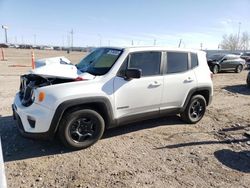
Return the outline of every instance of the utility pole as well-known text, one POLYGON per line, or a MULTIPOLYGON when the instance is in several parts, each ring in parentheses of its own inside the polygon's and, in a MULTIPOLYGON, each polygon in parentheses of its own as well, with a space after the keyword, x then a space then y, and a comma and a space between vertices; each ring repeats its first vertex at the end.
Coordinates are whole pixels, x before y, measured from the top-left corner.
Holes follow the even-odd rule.
POLYGON ((180 48, 182 41, 182 39, 180 39, 178 46, 178 48, 180 48))
POLYGON ((74 36, 73 28, 70 33, 71 35, 71 49, 73 52, 73 34, 74 36))
POLYGON ((68 33, 67 38, 67 43, 69 49, 70 47, 70 35, 68 33))
POLYGON ((133 39, 131 42, 132 47, 134 44, 133 39))
POLYGON ((156 44, 156 39, 154 39, 154 47, 156 44))
POLYGON ((8 41, 7 33, 8 27, 6 25, 2 25, 2 29, 4 29, 5 33, 5 42, 7 45, 8 41))
POLYGON ((36 46, 36 34, 34 34, 34 46, 36 46))
POLYGON ((101 34, 98 34, 99 38, 99 45, 101 48, 102 44, 102 38, 101 34))
POLYGON ((200 43, 200 49, 201 51, 203 47, 203 43, 200 43))
POLYGON ((62 47, 64 47, 64 34, 62 37, 62 47))

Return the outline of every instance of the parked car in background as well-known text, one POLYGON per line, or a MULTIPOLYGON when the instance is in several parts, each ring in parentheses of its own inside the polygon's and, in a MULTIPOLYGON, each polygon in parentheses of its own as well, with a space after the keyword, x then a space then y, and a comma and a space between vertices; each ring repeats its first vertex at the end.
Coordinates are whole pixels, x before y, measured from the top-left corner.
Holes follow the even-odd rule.
POLYGON ((239 55, 229 54, 214 54, 210 56, 209 55, 207 62, 208 60, 208 66, 209 66, 211 71, 215 74, 221 71, 233 71, 237 73, 240 73, 243 69, 245 65, 245 60, 241 58, 240 57, 239 55))
POLYGON ((250 69, 250 52, 244 52, 240 57, 246 61, 246 68, 249 69, 250 69))
POLYGON ((250 89, 250 70, 248 73, 246 83, 247 81, 247 85, 250 89))

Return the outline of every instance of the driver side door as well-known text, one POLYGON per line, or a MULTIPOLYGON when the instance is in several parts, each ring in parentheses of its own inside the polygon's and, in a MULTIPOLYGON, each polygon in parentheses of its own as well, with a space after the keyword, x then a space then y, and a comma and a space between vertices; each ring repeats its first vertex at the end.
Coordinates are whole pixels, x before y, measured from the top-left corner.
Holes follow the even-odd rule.
POLYGON ((134 52, 127 57, 114 81, 114 92, 116 115, 115 115, 118 120, 118 123, 128 122, 137 119, 142 119, 150 115, 155 115, 159 114, 162 93, 163 91, 163 77, 161 73, 161 60, 162 52, 134 52), (137 79, 126 79, 124 74, 127 68, 134 68, 141 69, 142 74, 141 78, 137 79))

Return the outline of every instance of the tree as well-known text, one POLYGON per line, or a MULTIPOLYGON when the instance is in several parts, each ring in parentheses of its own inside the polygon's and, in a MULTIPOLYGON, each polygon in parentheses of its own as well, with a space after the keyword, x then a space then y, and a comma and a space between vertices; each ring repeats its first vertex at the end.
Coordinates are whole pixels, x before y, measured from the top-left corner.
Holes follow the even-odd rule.
POLYGON ((241 36, 236 35, 238 34, 223 35, 223 37, 222 41, 220 45, 222 49, 227 50, 235 51, 236 50, 248 50, 249 48, 249 43, 250 37, 249 33, 245 32, 243 32, 241 36))
POLYGON ((240 45, 242 50, 248 50, 249 49, 249 45, 250 37, 248 33, 246 32, 244 32, 243 34, 242 32, 242 36, 240 41, 240 45))

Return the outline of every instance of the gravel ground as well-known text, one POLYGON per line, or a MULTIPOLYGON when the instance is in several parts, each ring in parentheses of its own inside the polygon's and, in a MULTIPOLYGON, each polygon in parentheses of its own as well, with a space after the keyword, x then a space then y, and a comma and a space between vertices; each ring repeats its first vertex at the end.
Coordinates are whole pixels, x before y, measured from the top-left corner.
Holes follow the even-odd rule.
MULTIPOLYGON (((178 116, 174 116, 142 122, 106 131, 102 139, 95 145, 87 149, 79 151, 72 151, 65 149, 58 140, 48 141, 41 141, 26 139, 20 136, 12 118, 11 105, 15 94, 19 86, 19 76, 27 71, 31 67, 9 67, 9 65, 30 65, 30 50, 24 50, 6 49, 6 55, 9 61, 0 61, 0 134, 2 139, 3 151, 8 187, 12 188, 21 187, 250 187, 250 138, 244 134, 250 127, 250 90, 245 84, 247 70, 239 74, 233 73, 221 73, 214 76, 214 94, 213 103, 208 108, 205 116, 198 124, 190 125, 183 123, 178 116)), ((63 55, 75 62, 79 61, 85 54, 76 52, 68 54, 66 52, 44 51, 37 50, 34 55, 38 58, 63 55)))

